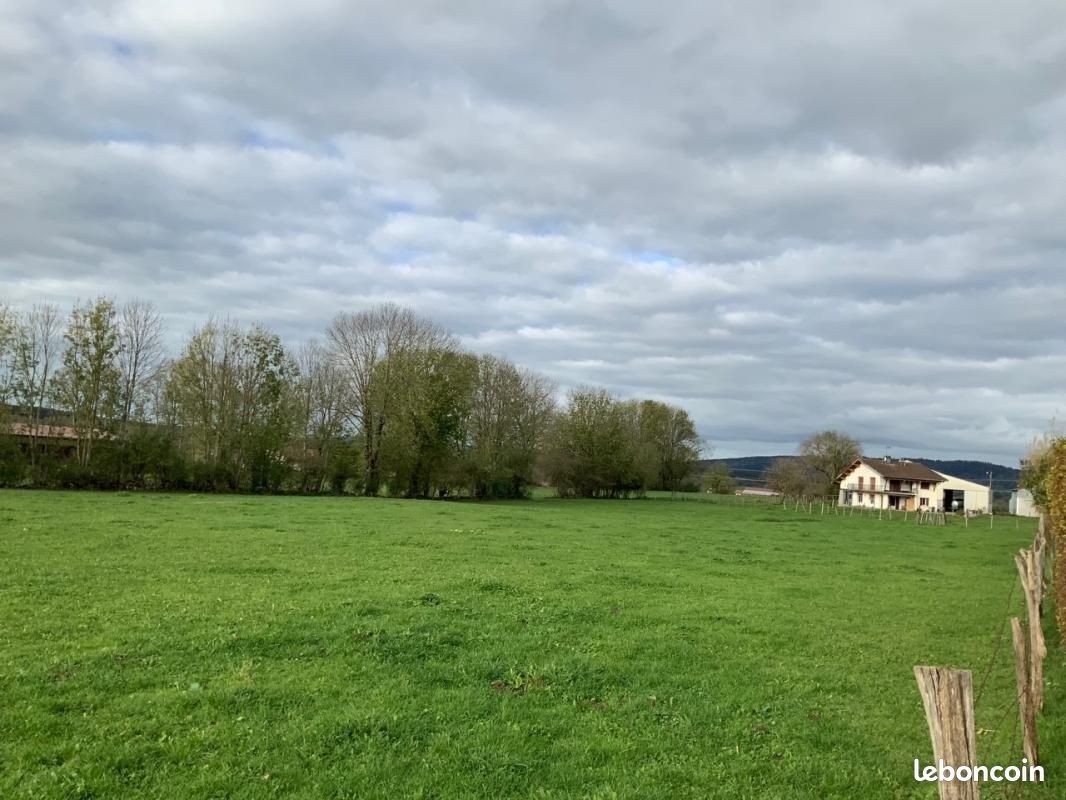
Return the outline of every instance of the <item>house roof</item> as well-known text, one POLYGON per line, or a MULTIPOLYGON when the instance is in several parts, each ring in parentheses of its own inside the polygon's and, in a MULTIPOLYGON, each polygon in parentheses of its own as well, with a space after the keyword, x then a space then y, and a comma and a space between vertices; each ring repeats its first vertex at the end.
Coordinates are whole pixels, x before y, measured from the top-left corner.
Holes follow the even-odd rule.
POLYGON ((946 478, 925 465, 911 461, 889 461, 864 457, 856 460, 838 477, 838 481, 842 480, 857 467, 864 464, 877 472, 883 477, 890 480, 925 481, 937 483, 943 483, 946 478))

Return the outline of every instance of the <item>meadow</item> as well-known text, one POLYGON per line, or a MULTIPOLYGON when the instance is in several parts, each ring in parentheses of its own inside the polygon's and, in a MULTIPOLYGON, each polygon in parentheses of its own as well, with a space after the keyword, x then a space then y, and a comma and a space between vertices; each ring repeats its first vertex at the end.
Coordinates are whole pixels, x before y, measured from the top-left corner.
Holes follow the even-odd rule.
MULTIPOLYGON (((1022 611, 1011 552, 1033 538, 1032 521, 934 528, 867 518, 803 515, 777 506, 660 499, 621 501, 537 500, 491 503, 306 498, 5 491, 0 500, 0 798, 850 798, 935 798, 935 787, 913 781, 913 759, 932 760, 928 734, 912 672, 914 664, 962 665, 975 671, 981 762, 1015 764, 1020 760, 1010 643, 1002 639, 1007 614, 1022 611)), ((1049 783, 1022 796, 1046 798, 1066 796, 1066 700, 1062 652, 1053 638, 1043 742, 1049 783)), ((984 797, 1008 796, 988 786, 984 797)))

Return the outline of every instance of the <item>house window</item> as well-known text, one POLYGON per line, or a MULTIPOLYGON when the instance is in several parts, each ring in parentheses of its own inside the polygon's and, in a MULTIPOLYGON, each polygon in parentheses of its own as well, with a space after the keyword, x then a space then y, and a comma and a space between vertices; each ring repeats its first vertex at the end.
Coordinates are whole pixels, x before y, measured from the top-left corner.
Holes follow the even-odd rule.
POLYGON ((931 487, 930 486, 929 482, 925 481, 924 481, 920 483, 921 489, 922 490, 927 490, 931 487))
POLYGON ((861 475, 858 479, 858 487, 861 491, 864 487, 864 479, 861 475))
POLYGON ((920 498, 920 506, 921 506, 925 507, 929 505, 929 498, 923 497, 924 498, 920 498))
POLYGON ((871 491, 876 491, 876 489, 877 479, 872 477, 870 480, 870 485, 869 487, 871 491))
MULTIPOLYGON (((860 504, 864 503, 864 494, 860 492, 859 494, 858 492, 858 503, 860 504)), ((861 481, 862 479, 860 477, 860 487, 861 485, 861 481)))

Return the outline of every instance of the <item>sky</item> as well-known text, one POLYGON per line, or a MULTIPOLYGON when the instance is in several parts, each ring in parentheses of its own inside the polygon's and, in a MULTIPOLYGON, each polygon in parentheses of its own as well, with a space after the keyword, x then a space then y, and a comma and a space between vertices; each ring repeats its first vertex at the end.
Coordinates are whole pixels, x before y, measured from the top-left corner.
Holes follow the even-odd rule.
POLYGON ((19 307, 103 296, 152 299, 166 317, 172 348, 210 315, 268 323, 290 343, 321 336, 332 315, 391 300, 450 327, 471 350, 504 355, 569 387, 588 384, 685 406, 717 456, 787 453, 816 429, 837 428, 858 437, 871 454, 979 458, 1015 465, 1033 437, 1066 414, 1066 13, 1062 0, 899 2, 494 2, 207 0, 0 0, 0 301, 19 307))

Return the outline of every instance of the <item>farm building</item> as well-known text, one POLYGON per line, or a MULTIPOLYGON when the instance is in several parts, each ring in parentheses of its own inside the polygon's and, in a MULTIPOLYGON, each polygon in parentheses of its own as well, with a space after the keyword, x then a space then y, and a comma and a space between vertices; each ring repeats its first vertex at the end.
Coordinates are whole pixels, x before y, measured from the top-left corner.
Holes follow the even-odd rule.
POLYGON ((21 449, 27 451, 35 446, 40 451, 48 451, 65 458, 73 458, 76 452, 78 434, 73 427, 43 424, 30 424, 18 422, 10 423, 8 432, 15 440, 21 449))
POLYGON ((975 513, 988 513, 992 505, 992 495, 989 486, 939 473, 946 480, 938 487, 943 497, 940 509, 947 511, 967 511, 975 513))
POLYGON ((984 513, 991 507, 991 493, 987 487, 940 473, 915 461, 860 458, 851 464, 837 479, 840 487, 838 500, 841 505, 912 511, 923 510, 966 511, 984 513))
POLYGON ((1035 500, 1031 492, 1025 489, 1020 489, 1012 493, 1009 503, 1009 513, 1017 516, 1030 517, 1039 517, 1039 511, 1036 506, 1035 500))
POLYGON ((738 490, 734 493, 738 496, 778 497, 781 496, 781 493, 768 488, 756 487, 745 487, 738 490))

